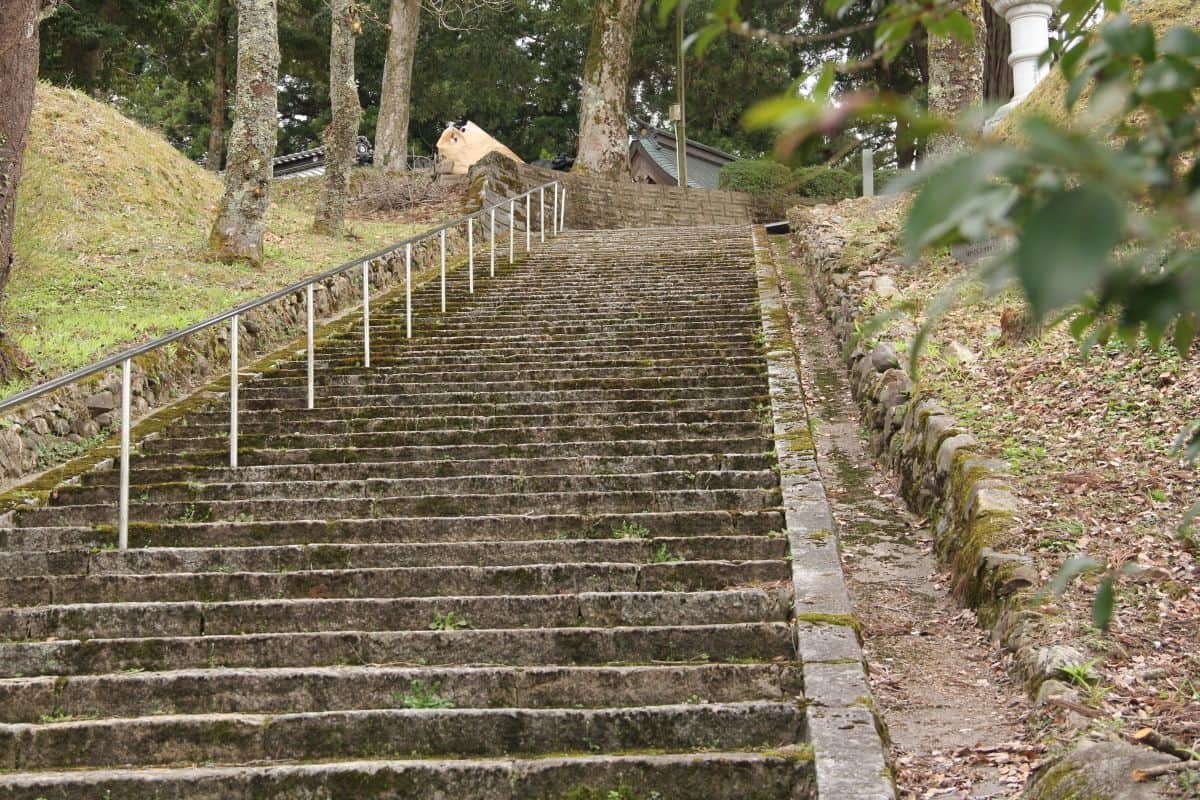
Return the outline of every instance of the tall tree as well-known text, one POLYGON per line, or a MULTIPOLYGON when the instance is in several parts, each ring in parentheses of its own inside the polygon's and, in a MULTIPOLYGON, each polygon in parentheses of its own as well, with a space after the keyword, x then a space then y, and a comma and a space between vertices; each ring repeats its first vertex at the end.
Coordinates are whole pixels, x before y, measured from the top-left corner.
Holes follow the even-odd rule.
POLYGON ((420 30, 421 0, 391 0, 390 28, 375 139, 376 162, 391 171, 404 171, 407 167, 407 152, 411 107, 412 72, 420 30))
POLYGON ((276 84, 280 57, 277 32, 277 9, 275 0, 238 0, 238 60, 236 102, 229 144, 225 177, 225 191, 209 240, 210 247, 221 260, 230 261, 244 259, 256 264, 261 263, 263 255, 263 239, 276 140, 277 116, 276 84))
POLYGON ((640 0, 597 0, 594 11, 592 35, 584 67, 581 97, 579 146, 574 171, 615 178, 628 171, 628 100, 632 50, 640 0))
MULTIPOLYGON (((21 177, 24 156, 38 73, 41 20, 55 9, 56 0, 16 0, 0 5, 0 96, 5 100, 0 106, 0 298, 6 286, 14 263, 13 240, 17 192, 21 177)), ((7 382, 21 374, 15 345, 0 325, 0 380, 7 382)))
POLYGON ((432 14, 440 27, 452 31, 470 30, 478 25, 483 12, 503 9, 511 5, 511 0, 391 0, 388 43, 376 130, 375 151, 376 162, 393 172, 407 169, 408 141, 411 114, 413 66, 420 34, 422 9, 432 14))
POLYGON ((206 167, 216 173, 221 170, 224 153, 224 134, 227 100, 227 83, 226 79, 227 63, 228 17, 226 0, 214 0, 214 14, 212 36, 212 48, 213 94, 210 104, 210 132, 207 151, 206 167))
MULTIPOLYGON (((984 48, 987 38, 980 0, 967 0, 960 8, 975 30, 972 41, 963 41, 947 36, 930 36, 928 42, 929 77, 928 106, 931 112, 945 117, 958 118, 968 109, 982 102, 984 83, 984 48)), ((936 156, 960 149, 963 143, 956 137, 951 135, 940 135, 932 138, 929 144, 930 154, 936 156)))
POLYGON ((355 160, 358 130, 362 115, 355 75, 355 43, 357 32, 361 29, 354 0, 331 0, 331 14, 330 88, 332 119, 324 135, 326 162, 324 183, 315 214, 314 231, 331 236, 340 236, 344 228, 345 212, 352 168, 355 160))

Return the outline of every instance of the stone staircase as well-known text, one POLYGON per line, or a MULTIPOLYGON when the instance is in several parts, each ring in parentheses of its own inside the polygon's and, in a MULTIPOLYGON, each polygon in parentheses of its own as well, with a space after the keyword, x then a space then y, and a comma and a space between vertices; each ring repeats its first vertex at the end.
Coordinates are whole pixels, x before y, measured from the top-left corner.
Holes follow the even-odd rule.
POLYGON ((449 314, 439 314, 437 284, 416 291, 414 339, 404 339, 404 302, 374 306, 371 369, 361 367, 361 333, 352 325, 317 343, 316 410, 305 409, 305 362, 300 355, 241 383, 240 470, 228 469, 228 407, 217 401, 144 441, 133 463, 131 550, 115 551, 117 471, 99 469, 56 491, 48 507, 17 511, 0 544, 0 798, 474 798, 598 800, 808 798, 813 790, 799 666, 792 634, 792 571, 775 459, 751 229, 713 227, 565 233, 513 267, 503 263, 469 295, 464 273, 451 274, 449 314))

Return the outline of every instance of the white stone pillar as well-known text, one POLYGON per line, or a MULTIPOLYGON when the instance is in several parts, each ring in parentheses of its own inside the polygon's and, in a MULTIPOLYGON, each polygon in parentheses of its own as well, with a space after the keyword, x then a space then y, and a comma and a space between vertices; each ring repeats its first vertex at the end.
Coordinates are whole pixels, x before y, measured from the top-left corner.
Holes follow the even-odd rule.
POLYGON ((1039 65, 1039 60, 1049 47, 1049 19, 1061 0, 988 0, 996 12, 1004 18, 1010 26, 1012 47, 1009 63, 1013 71, 1014 87, 1014 97, 1010 107, 1024 100, 1048 71, 1048 67, 1039 65))

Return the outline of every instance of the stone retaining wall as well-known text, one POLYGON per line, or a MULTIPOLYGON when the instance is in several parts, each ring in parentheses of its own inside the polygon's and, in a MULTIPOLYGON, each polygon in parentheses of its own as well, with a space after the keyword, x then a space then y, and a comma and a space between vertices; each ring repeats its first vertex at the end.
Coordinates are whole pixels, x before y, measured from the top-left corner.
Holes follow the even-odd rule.
MULTIPOLYGON (((0 417, 0 489, 7 490, 20 480, 75 457, 103 441, 119 425, 121 369, 117 367, 31 401, 0 417)), ((135 419, 174 402, 208 381, 229 371, 229 325, 225 322, 135 359, 131 376, 132 412, 135 419)), ((306 313, 305 293, 300 291, 241 316, 238 348, 244 365, 303 333, 306 313)), ((361 305, 361 270, 356 268, 314 286, 314 306, 320 321, 361 305)), ((403 285, 405 269, 403 248, 372 261, 370 271, 373 292, 383 292, 403 285)), ((437 266, 440 256, 436 238, 427 245, 413 248, 413 274, 437 266)), ((466 256, 465 231, 457 230, 447 233, 448 254, 457 260, 466 256)), ((0 500, 0 513, 12 505, 0 500)))
POLYGON ((973 608, 996 640, 1015 653, 1015 667, 1033 692, 1050 678, 1062 678, 1062 667, 1084 663, 1084 656, 1073 648, 1053 645, 1039 634, 1040 614, 1030 601, 1039 576, 1029 556, 1002 549, 1020 522, 1021 502, 1011 482, 1007 463, 988 457, 978 439, 934 397, 916 387, 896 350, 887 343, 865 343, 857 340, 875 312, 866 310, 874 279, 847 270, 840 260, 849 235, 829 225, 815 224, 807 209, 800 207, 788 212, 794 241, 845 355, 852 389, 873 453, 898 477, 903 496, 914 511, 929 519, 938 557, 950 572, 956 598, 973 608))
MULTIPOLYGON (((566 228, 601 229, 747 224, 753 219, 753 207, 749 197, 739 193, 698 189, 681 190, 677 187, 637 184, 630 181, 613 181, 519 164, 493 153, 471 169, 472 196, 477 197, 485 189, 488 202, 521 193, 554 180, 560 180, 567 189, 566 228)), ((538 218, 535 198, 533 216, 535 227, 538 218)))

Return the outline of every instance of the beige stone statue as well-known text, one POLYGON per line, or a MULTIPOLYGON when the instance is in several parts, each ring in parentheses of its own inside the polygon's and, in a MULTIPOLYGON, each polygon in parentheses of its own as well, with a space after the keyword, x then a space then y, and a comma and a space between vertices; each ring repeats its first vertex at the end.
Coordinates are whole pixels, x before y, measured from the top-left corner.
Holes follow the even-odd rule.
POLYGON ((518 163, 524 163, 515 153, 472 122, 467 122, 463 129, 452 125, 446 129, 438 140, 437 148, 442 164, 439 171, 460 175, 466 175, 469 168, 491 152, 499 152, 518 163))

